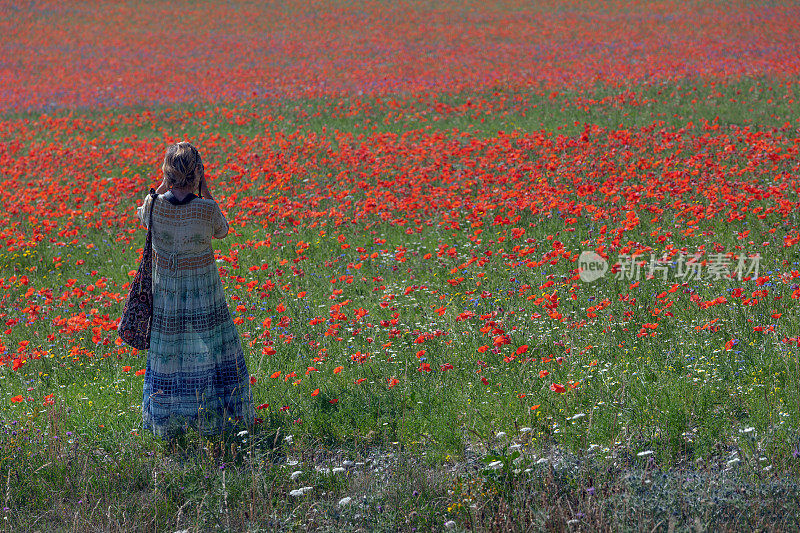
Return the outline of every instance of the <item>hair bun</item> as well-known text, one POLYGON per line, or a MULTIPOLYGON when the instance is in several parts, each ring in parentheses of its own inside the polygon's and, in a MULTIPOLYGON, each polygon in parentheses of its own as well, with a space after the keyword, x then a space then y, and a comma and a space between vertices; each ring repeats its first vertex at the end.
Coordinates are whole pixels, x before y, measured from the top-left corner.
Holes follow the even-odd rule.
POLYGON ((171 187, 184 188, 194 188, 196 180, 196 170, 199 164, 202 169, 202 161, 198 151, 194 146, 189 143, 184 141, 170 146, 167 150, 165 157, 163 169, 166 180, 171 187))

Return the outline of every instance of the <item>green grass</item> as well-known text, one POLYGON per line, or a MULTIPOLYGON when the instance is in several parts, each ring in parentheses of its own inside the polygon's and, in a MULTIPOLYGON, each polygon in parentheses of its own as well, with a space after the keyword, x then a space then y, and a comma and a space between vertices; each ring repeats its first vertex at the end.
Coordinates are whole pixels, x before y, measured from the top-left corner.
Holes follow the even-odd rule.
MULTIPOLYGON (((786 87, 757 79, 713 89, 686 84, 631 88, 641 106, 611 90, 555 95, 507 91, 468 97, 496 106, 489 114, 461 108, 468 96, 405 97, 398 110, 371 100, 214 104, 160 109, 58 112, 59 128, 41 116, 6 117, 3 140, 21 143, 10 155, 21 161, 29 149, 41 168, 5 185, 22 190, 40 180, 60 186, 55 200, 74 210, 72 215, 8 212, 5 249, 0 253, 1 317, 10 331, 0 337, 9 355, 21 347, 28 357, 21 368, 0 367, 0 496, 6 523, 19 530, 323 529, 430 530, 454 519, 460 527, 491 530, 513 522, 564 530, 571 519, 594 525, 707 527, 796 527, 797 509, 778 512, 796 490, 800 417, 799 347, 781 341, 800 334, 791 275, 798 266, 797 247, 782 244, 798 232, 794 216, 754 210, 775 207, 780 173, 785 173, 785 200, 797 202, 794 160, 765 163, 729 180, 730 188, 758 188, 741 220, 695 219, 685 209, 719 205, 699 188, 645 201, 664 210, 651 215, 641 208, 637 227, 623 233, 613 257, 628 243, 660 255, 668 246, 762 252, 762 272, 772 275, 766 286, 734 280, 690 281, 667 293, 675 281, 602 279, 590 285, 572 279, 577 264, 568 259, 528 268, 559 240, 571 254, 595 247, 602 226, 612 240, 630 205, 601 191, 579 197, 577 187, 592 178, 581 166, 570 199, 610 209, 609 219, 563 212, 510 214, 499 204, 477 217, 461 206, 367 214, 356 223, 337 224, 334 215, 293 222, 242 203, 251 198, 284 199, 304 205, 315 197, 320 213, 350 198, 352 214, 383 181, 399 180, 394 194, 408 194, 414 184, 402 181, 402 169, 366 178, 367 190, 357 188, 355 177, 336 178, 347 163, 328 160, 325 144, 297 154, 303 171, 286 178, 284 190, 239 171, 249 153, 269 146, 263 135, 287 135, 287 153, 324 129, 353 133, 338 140, 355 152, 371 134, 414 132, 412 148, 437 130, 461 143, 486 142, 488 147, 455 163, 463 166, 503 142, 499 131, 540 132, 552 143, 577 139, 587 125, 678 134, 694 143, 736 124, 790 137, 791 104, 786 87), (264 423, 247 436, 204 439, 190 434, 175 452, 140 429, 143 355, 116 345, 110 323, 118 314, 145 234, 134 225, 129 204, 140 198, 158 170, 154 154, 123 150, 136 139, 152 139, 159 155, 167 132, 202 140, 234 232, 217 244, 225 286, 255 382, 253 395, 264 423), (491 353, 493 334, 479 316, 489 314, 510 340, 500 353, 491 353), (557 292, 563 321, 551 319, 539 298, 557 292), (47 144, 79 155, 62 163, 46 159, 47 144), (720 487, 694 499, 680 495, 688 489, 699 491, 710 478, 720 487), (333 304, 347 317, 337 331, 329 330, 333 304), (113 163, 104 169, 89 149, 92 140, 113 163), (731 295, 766 290, 752 306, 731 295), (514 246, 537 248, 528 258, 511 258, 514 246), (700 308, 691 296, 707 302, 724 295, 727 303, 700 308), (562 394, 550 391, 550 383, 579 383, 562 394), (48 220, 55 226, 37 242, 29 241, 48 220), (590 319, 586 310, 607 298, 610 304, 590 319), (483 468, 492 456, 505 464, 500 471, 483 468), (578 110, 581 96, 602 102, 578 110), (108 185, 90 178, 93 173, 114 178, 108 185), (313 487, 305 496, 290 496, 290 490, 313 487), (349 117, 340 109, 356 104, 359 112, 349 117), (523 453, 514 464, 512 443, 523 453), (423 356, 433 371, 419 371, 423 356), (436 101, 454 109, 437 113, 436 101), (262 352, 270 340, 274 355, 262 352), (459 320, 467 309, 477 316, 459 320)), ((514 190, 501 169, 459 197, 498 204, 496 190, 514 190)), ((649 146, 631 147, 612 156, 618 168, 655 157, 649 146)), ((623 182, 645 190, 653 176, 639 166, 623 182)), ((719 146, 708 149, 720 160, 747 165, 746 153, 730 156, 719 146)), ((672 147, 657 157, 676 156, 675 169, 690 168, 688 155, 672 147)), ((411 167, 428 165, 436 154, 412 155, 401 160, 411 167)), ((570 182, 562 170, 544 173, 551 187, 570 182)), ((571 163, 567 144, 553 153, 571 163)), ((443 178, 427 185, 446 188, 452 183, 443 178)))

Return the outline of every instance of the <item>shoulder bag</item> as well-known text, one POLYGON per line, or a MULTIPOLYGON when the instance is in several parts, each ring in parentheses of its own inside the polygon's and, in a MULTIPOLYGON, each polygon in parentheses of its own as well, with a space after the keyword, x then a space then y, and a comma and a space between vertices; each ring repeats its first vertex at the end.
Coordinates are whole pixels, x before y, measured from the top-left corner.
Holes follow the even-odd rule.
POLYGON ((150 344, 151 322, 153 310, 152 277, 152 230, 153 212, 157 195, 152 188, 150 192, 151 202, 147 235, 141 261, 130 287, 130 291, 117 329, 119 337, 126 343, 136 349, 148 349, 150 344))

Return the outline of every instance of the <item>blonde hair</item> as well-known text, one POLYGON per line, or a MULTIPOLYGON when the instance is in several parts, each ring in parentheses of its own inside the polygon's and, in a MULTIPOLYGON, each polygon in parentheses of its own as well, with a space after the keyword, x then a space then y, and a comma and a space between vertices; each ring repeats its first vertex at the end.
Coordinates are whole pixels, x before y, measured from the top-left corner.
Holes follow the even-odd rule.
POLYGON ((169 146, 166 152, 163 167, 164 176, 169 186, 181 189, 194 188, 197 186, 198 177, 202 175, 204 169, 202 163, 200 156, 196 148, 188 142, 185 141, 169 146), (199 168, 200 169, 199 176, 195 171, 199 168))

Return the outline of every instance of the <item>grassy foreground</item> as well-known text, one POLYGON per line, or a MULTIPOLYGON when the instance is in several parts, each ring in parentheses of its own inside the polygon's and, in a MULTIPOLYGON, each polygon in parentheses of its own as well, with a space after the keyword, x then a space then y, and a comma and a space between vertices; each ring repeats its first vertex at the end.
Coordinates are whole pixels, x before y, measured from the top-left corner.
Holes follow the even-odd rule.
POLYGON ((2 332, 0 352, 0 482, 4 524, 12 530, 376 530, 641 529, 797 529, 800 462, 800 360, 798 356, 798 146, 791 85, 750 80, 731 85, 647 87, 593 95, 514 93, 297 102, 256 102, 7 117, 0 125, 4 206, 0 268, 2 332), (165 144, 187 137, 202 149, 213 187, 234 228, 217 250, 219 266, 246 351, 261 425, 211 441, 190 435, 173 450, 140 430, 143 355, 116 343, 114 328, 145 233, 134 222, 134 209, 156 177, 165 144), (591 284, 581 280, 578 257, 590 250, 615 263, 634 255, 640 270, 611 271, 591 284), (681 261, 698 255, 694 277, 681 261))

